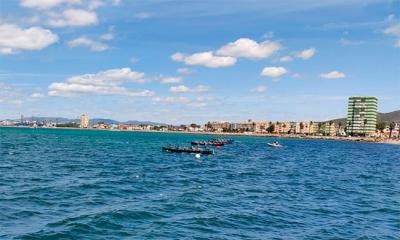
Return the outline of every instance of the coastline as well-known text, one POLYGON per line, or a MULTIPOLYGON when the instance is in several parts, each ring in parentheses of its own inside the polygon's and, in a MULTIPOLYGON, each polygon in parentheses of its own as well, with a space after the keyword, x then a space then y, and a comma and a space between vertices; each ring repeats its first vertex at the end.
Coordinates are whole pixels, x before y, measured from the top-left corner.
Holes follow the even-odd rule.
MULTIPOLYGON (((255 133, 238 133, 216 132, 196 132, 174 131, 166 131, 144 130, 131 130, 109 129, 83 128, 76 128, 60 127, 55 128, 37 128, 40 129, 49 129, 72 130, 78 130, 101 131, 129 132, 157 133, 174 134, 202 135, 217 136, 244 136, 253 137, 272 138, 295 139, 325 140, 330 141, 358 142, 378 143, 400 145, 400 139, 389 139, 369 137, 348 137, 326 136, 318 136, 287 134, 277 134, 255 133)), ((35 129, 31 127, 18 126, 0 126, 0 128, 28 128, 35 129)))

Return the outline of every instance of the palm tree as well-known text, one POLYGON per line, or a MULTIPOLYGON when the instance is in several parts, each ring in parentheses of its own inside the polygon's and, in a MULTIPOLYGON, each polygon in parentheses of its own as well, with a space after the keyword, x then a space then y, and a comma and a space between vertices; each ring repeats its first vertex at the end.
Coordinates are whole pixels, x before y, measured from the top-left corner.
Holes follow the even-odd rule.
POLYGON ((318 132, 320 133, 322 128, 323 124, 324 123, 320 122, 318 124, 318 132))
POLYGON ((311 134, 311 130, 313 125, 313 121, 310 121, 309 128, 309 136, 311 134))
POLYGON ((304 123, 302 122, 300 122, 300 132, 303 133, 304 125, 304 123))
POLYGON ((339 131, 341 130, 343 124, 344 123, 340 122, 338 123, 338 127, 336 135, 339 135, 339 131))
POLYGON ((390 139, 392 135, 392 131, 394 130, 396 124, 393 122, 391 122, 389 126, 389 137, 390 139))
POLYGON ((333 123, 333 121, 329 121, 329 124, 328 135, 331 135, 331 127, 333 123))

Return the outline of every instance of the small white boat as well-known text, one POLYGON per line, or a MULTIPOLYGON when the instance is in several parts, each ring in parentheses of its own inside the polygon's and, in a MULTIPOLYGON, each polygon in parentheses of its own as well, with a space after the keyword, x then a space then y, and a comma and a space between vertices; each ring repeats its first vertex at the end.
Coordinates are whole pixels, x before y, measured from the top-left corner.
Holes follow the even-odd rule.
POLYGON ((283 146, 276 142, 277 143, 267 143, 268 146, 273 147, 283 147, 283 146))

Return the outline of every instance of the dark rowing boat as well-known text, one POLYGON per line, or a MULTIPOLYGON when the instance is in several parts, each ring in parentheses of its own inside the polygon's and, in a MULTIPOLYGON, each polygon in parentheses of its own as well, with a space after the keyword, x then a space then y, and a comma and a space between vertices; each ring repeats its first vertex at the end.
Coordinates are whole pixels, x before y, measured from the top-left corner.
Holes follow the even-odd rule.
POLYGON ((207 141, 193 141, 192 140, 191 145, 205 145, 220 146, 224 146, 224 143, 219 142, 207 141))
POLYGON ((180 147, 171 146, 167 147, 163 147, 162 150, 167 152, 182 153, 198 153, 202 154, 209 155, 214 153, 213 150, 209 149, 198 148, 192 147, 180 147))

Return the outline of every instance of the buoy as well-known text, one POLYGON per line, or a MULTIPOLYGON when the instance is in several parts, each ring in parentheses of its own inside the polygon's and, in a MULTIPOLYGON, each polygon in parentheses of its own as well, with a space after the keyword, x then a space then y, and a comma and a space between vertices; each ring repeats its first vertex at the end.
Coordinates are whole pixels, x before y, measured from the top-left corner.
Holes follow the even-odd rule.
POLYGON ((195 154, 195 156, 198 160, 201 156, 200 153, 195 154))

